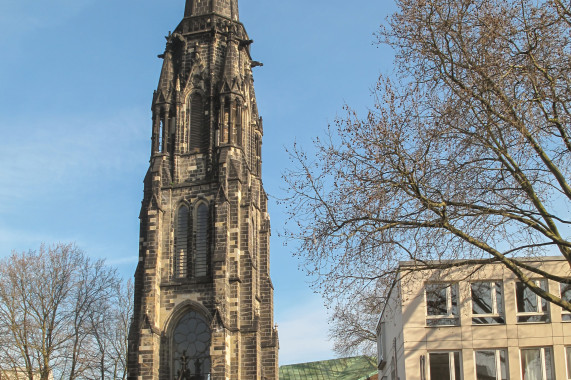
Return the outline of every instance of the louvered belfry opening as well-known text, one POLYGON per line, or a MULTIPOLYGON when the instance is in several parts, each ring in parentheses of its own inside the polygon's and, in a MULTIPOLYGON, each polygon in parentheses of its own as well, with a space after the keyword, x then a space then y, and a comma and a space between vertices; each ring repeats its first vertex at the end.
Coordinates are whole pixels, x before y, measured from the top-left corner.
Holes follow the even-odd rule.
POLYGON ((204 277, 208 275, 208 229, 209 213, 208 206, 202 202, 197 208, 196 219, 196 233, 195 256, 195 277, 204 277))
POLYGON ((200 152, 207 148, 208 144, 208 136, 204 114, 205 111, 203 98, 200 94, 196 93, 191 96, 189 107, 189 124, 190 128, 189 145, 191 152, 200 152))
POLYGON ((230 109, 231 105, 229 96, 223 99, 223 105, 222 107, 223 111, 221 117, 221 130, 220 143, 224 144, 229 143, 229 135, 230 113, 230 109))
POLYGON ((175 231, 175 244, 174 267, 174 273, 176 278, 185 278, 189 273, 189 268, 190 260, 188 260, 189 232, 189 209, 185 204, 178 208, 175 231))
POLYGON ((242 146, 242 118, 241 105, 238 101, 234 106, 234 127, 233 129, 235 136, 234 142, 238 145, 242 146))
POLYGON ((175 278, 190 278, 205 277, 209 275, 209 232, 210 214, 208 206, 204 203, 200 203, 196 208, 196 213, 194 218, 189 217, 191 213, 188 206, 184 205, 180 206, 177 212, 175 231, 175 237, 174 274, 175 278), (194 234, 194 246, 191 240, 194 234))

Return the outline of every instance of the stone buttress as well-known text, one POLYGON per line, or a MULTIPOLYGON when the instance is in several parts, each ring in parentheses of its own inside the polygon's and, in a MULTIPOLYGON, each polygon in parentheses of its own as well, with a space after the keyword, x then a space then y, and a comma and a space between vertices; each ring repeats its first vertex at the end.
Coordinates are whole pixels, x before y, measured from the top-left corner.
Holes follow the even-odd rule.
POLYGON ((251 68, 259 64, 250 55, 251 41, 239 20, 237 0, 187 0, 184 18, 167 40, 159 84, 152 101, 152 137, 150 166, 144 181, 144 194, 140 216, 140 254, 135 276, 135 294, 134 315, 129 336, 128 379, 278 380, 278 335, 273 323, 273 288, 270 278, 269 248, 270 228, 266 197, 261 178, 261 147, 263 132, 262 118, 258 115, 251 68))

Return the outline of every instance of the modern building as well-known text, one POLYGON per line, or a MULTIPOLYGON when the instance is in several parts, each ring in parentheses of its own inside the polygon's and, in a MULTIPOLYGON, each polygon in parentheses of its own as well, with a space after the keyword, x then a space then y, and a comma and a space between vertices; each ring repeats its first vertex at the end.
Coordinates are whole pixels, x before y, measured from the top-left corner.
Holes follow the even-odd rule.
MULTIPOLYGON (((421 380, 508 380, 552 380, 571 379, 571 314, 539 297, 519 281, 513 273, 500 263, 480 264, 442 269, 427 269, 409 262, 400 264, 400 272, 378 324, 378 366, 380 379, 421 380)), ((526 260, 526 264, 566 278, 571 276, 568 262, 561 257, 547 257, 543 259, 526 260)), ((560 294, 567 300, 571 299, 571 286, 525 272, 541 289, 548 289, 551 293, 560 294)))
POLYGON ((261 151, 263 130, 262 119, 258 113, 251 68, 261 65, 252 59, 250 49, 252 42, 239 18, 238 0, 186 0, 185 16, 174 31, 168 35, 158 87, 153 94, 150 165, 144 180, 144 193, 140 215, 140 242, 139 261, 135 275, 134 315, 129 336, 128 378, 134 380, 230 380, 276 380, 278 376, 278 336, 273 321, 273 289, 269 269, 270 221, 267 208, 267 196, 263 188, 261 151))

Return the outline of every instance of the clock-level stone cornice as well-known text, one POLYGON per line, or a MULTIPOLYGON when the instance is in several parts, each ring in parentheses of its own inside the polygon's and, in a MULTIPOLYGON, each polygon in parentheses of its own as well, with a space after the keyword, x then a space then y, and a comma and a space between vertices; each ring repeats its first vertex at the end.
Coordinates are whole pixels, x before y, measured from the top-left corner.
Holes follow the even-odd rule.
POLYGON ((215 14, 196 16, 183 19, 174 32, 186 36, 201 33, 212 33, 225 34, 232 33, 239 39, 248 40, 248 36, 242 23, 238 21, 234 21, 227 17, 215 14))

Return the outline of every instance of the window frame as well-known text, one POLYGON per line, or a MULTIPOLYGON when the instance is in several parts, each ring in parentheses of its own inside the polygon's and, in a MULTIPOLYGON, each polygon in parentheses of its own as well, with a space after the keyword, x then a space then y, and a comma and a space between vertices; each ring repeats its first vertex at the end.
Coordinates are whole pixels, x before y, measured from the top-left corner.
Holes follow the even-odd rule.
MULTIPOLYGON (((571 322, 571 312, 566 310, 562 308, 561 311, 561 318, 562 322, 571 322)), ((564 299, 563 295, 562 286, 568 286, 570 287, 569 292, 571 292, 571 284, 567 284, 559 282, 559 286, 560 298, 564 299)), ((571 295, 570 293, 569 299, 565 299, 566 301, 571 302, 571 295)))
POLYGON ((567 380, 571 380, 571 362, 569 359, 568 351, 571 351, 571 346, 565 346, 565 363, 567 380))
MULTIPOLYGON (((550 307, 550 303, 545 299, 546 306, 544 310, 543 305, 543 298, 536 294, 532 292, 536 299, 536 305, 537 311, 531 312, 525 312, 519 311, 518 298, 518 285, 521 284, 525 287, 528 285, 520 281, 515 281, 515 290, 516 312, 517 323, 551 323, 550 307), (545 316, 545 320, 541 321, 530 321, 520 320, 520 318, 531 317, 534 316, 545 316)), ((540 279, 531 279, 534 281, 535 285, 543 289, 548 290, 549 284, 548 280, 544 278, 540 279), (542 288, 542 282, 545 284, 542 288)))
POLYGON ((505 290, 503 285, 503 281, 499 280, 485 280, 481 281, 476 281, 470 282, 470 299, 472 307, 472 325, 490 325, 505 324, 505 296, 504 298, 505 290), (474 314, 474 296, 472 284, 485 283, 491 284, 492 313, 484 314, 474 314), (494 319, 501 318, 502 322, 478 323, 474 321, 477 318, 489 318, 494 319), (498 303, 498 293, 497 288, 499 287, 501 291, 502 305, 502 310, 499 310, 498 303))
POLYGON ((432 379, 431 370, 431 354, 448 354, 448 363, 450 375, 450 380, 463 380, 463 369, 462 350, 453 350, 451 351, 429 351, 427 354, 428 359, 427 362, 427 380, 447 380, 445 379, 432 379), (458 355, 458 371, 460 375, 460 379, 456 379, 456 363, 455 356, 456 352, 458 355))
POLYGON ((206 126, 207 121, 205 116, 206 106, 205 97, 200 91, 194 91, 187 97, 186 116, 186 124, 189 126, 185 136, 188 141, 187 146, 187 153, 198 153, 205 150, 206 142, 205 142, 208 132, 206 126))
POLYGON ((173 278, 177 280, 185 279, 191 277, 191 251, 192 237, 190 229, 192 221, 191 208, 188 204, 183 202, 184 203, 179 204, 174 215, 174 222, 173 257, 173 278))
POLYGON ((192 234, 193 238, 192 245, 192 278, 199 279, 211 277, 211 261, 210 232, 211 226, 210 217, 211 209, 209 203, 204 200, 200 200, 194 205, 192 219, 193 217, 193 229, 192 234), (202 264, 204 271, 202 272, 198 272, 202 264), (204 215, 200 215, 201 209, 205 211, 204 215))
POLYGON ((460 325, 459 308, 459 300, 458 283, 452 282, 441 283, 435 282, 430 283, 426 283, 424 287, 425 320, 425 322, 427 327, 454 327, 460 325), (446 286, 446 305, 447 313, 439 315, 429 315, 428 310, 428 287, 432 285, 446 286), (438 321, 440 320, 453 320, 456 322, 452 324, 437 324, 431 325, 428 321, 438 321), (455 291, 454 294, 456 298, 456 314, 454 314, 454 310, 452 297, 453 293, 452 294, 453 287, 455 291))
POLYGON ((477 352, 488 351, 493 351, 494 353, 495 372, 496 380, 502 380, 501 367, 501 352, 503 351, 505 357, 506 379, 509 380, 510 376, 509 371, 509 361, 508 352, 507 348, 490 348, 488 349, 474 349, 473 353, 474 357, 474 379, 477 379, 477 370, 478 366, 477 357, 477 352))
POLYGON ((524 379, 524 372, 522 351, 527 350, 531 350, 538 349, 540 353, 540 360, 542 376, 542 380, 556 380, 555 374, 555 370, 553 352, 553 348, 550 346, 543 346, 539 347, 520 347, 519 351, 520 359, 520 374, 522 379, 524 379), (545 356, 545 350, 548 349, 551 351, 551 361, 550 363, 552 376, 551 379, 547 379, 547 368, 545 356))
POLYGON ((385 327, 386 325, 384 321, 382 321, 378 324, 377 331, 377 368, 382 370, 386 366, 387 362, 386 353, 387 350, 386 345, 386 334, 385 327))
MULTIPOLYGON (((202 359, 202 365, 204 365, 205 361, 208 363, 208 372, 203 367, 201 375, 210 375, 212 372, 212 358, 210 351, 213 345, 213 335, 214 331, 212 330, 209 317, 203 312, 194 308, 188 308, 172 321, 172 325, 168 333, 168 356, 167 356, 171 374, 171 378, 176 378, 176 362, 180 359, 175 355, 178 349, 175 336, 184 319, 192 319, 196 321, 200 324, 204 325, 205 329, 200 335, 208 335, 208 341, 205 345, 205 349, 196 357, 189 356, 188 359, 202 359)), ((189 362, 190 366, 194 366, 194 362, 189 362)))

